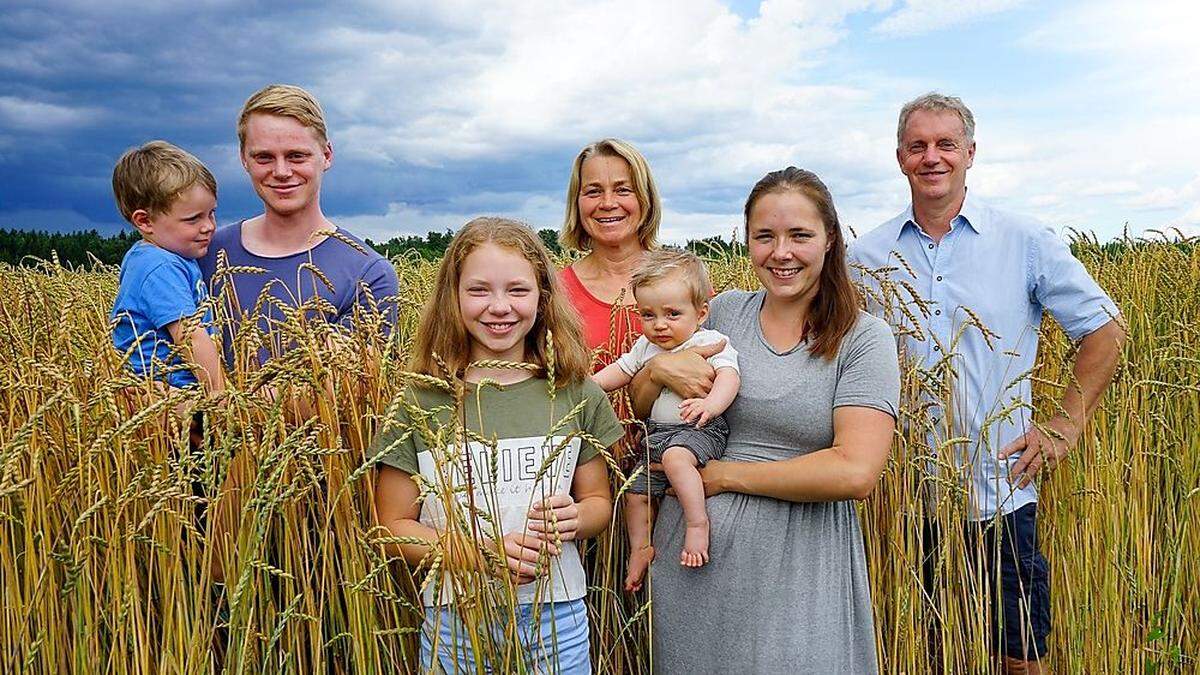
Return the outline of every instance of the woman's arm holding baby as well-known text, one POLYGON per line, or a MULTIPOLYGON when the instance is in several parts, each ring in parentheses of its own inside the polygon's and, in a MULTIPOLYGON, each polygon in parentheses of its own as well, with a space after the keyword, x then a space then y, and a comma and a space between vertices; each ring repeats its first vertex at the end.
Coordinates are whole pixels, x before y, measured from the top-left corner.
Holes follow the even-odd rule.
POLYGON ((633 377, 630 387, 630 393, 636 415, 640 418, 648 417, 654 401, 664 387, 671 389, 683 399, 704 398, 711 391, 716 373, 706 359, 719 353, 725 348, 726 341, 722 340, 715 343, 689 348, 681 351, 661 354, 652 359, 633 377))

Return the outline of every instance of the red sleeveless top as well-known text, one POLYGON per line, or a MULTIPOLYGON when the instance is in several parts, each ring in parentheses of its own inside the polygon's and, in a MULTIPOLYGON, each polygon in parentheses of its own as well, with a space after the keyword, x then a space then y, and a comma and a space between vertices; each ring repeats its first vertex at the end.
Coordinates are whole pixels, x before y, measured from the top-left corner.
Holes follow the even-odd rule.
POLYGON ((591 294, 582 284, 572 267, 568 266, 559 272, 559 278, 570 302, 575 308, 582 320, 585 341, 588 347, 596 356, 596 371, 613 361, 628 349, 640 334, 640 321, 634 307, 620 307, 615 310, 612 304, 603 302, 591 294))

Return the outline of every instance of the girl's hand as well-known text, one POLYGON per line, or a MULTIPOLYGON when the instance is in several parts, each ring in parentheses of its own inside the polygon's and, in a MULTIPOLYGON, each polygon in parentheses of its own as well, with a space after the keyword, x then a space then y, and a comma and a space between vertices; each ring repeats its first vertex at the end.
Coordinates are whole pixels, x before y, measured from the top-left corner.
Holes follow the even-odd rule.
POLYGON ((504 556, 509 577, 518 585, 528 583, 534 580, 544 572, 544 568, 540 567, 538 563, 546 544, 529 532, 505 534, 500 543, 499 551, 504 556))
POLYGON ((562 542, 575 541, 579 523, 579 509, 574 499, 568 494, 554 494, 535 504, 528 513, 529 520, 527 526, 531 533, 549 545, 554 555, 560 554, 562 542))

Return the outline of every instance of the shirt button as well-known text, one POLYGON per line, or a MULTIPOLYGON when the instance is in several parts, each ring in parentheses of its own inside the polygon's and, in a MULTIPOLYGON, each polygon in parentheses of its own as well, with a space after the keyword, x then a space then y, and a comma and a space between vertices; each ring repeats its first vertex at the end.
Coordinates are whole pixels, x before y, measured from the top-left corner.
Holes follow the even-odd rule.
POLYGON ((942 312, 941 311, 940 309, 936 309, 934 313, 936 315, 940 316, 942 312))
POLYGON ((939 352, 941 351, 940 346, 936 345, 935 344, 933 348, 935 352, 939 352))
POLYGON ((935 244, 929 242, 928 247, 930 250, 934 249, 935 244))
POLYGON ((940 275, 939 274, 936 278, 936 281, 941 282, 943 279, 944 278, 940 275))

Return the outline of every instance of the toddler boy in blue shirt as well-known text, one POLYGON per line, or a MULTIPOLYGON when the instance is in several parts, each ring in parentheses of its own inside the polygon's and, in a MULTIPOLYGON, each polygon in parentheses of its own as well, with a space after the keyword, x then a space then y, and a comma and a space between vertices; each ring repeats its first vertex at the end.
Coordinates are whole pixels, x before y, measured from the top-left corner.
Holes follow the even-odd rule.
POLYGON ((201 384, 209 393, 223 389, 223 378, 218 353, 209 332, 212 322, 210 312, 205 311, 198 324, 187 321, 196 315, 208 292, 196 260, 206 254, 215 228, 216 182, 210 171, 194 156, 165 141, 153 141, 124 153, 113 170, 113 193, 121 214, 141 233, 142 240, 134 244, 121 263, 119 288, 112 312, 114 346, 128 357, 128 365, 135 373, 180 388, 201 384), (196 372, 183 366, 185 361, 196 366, 196 372))

